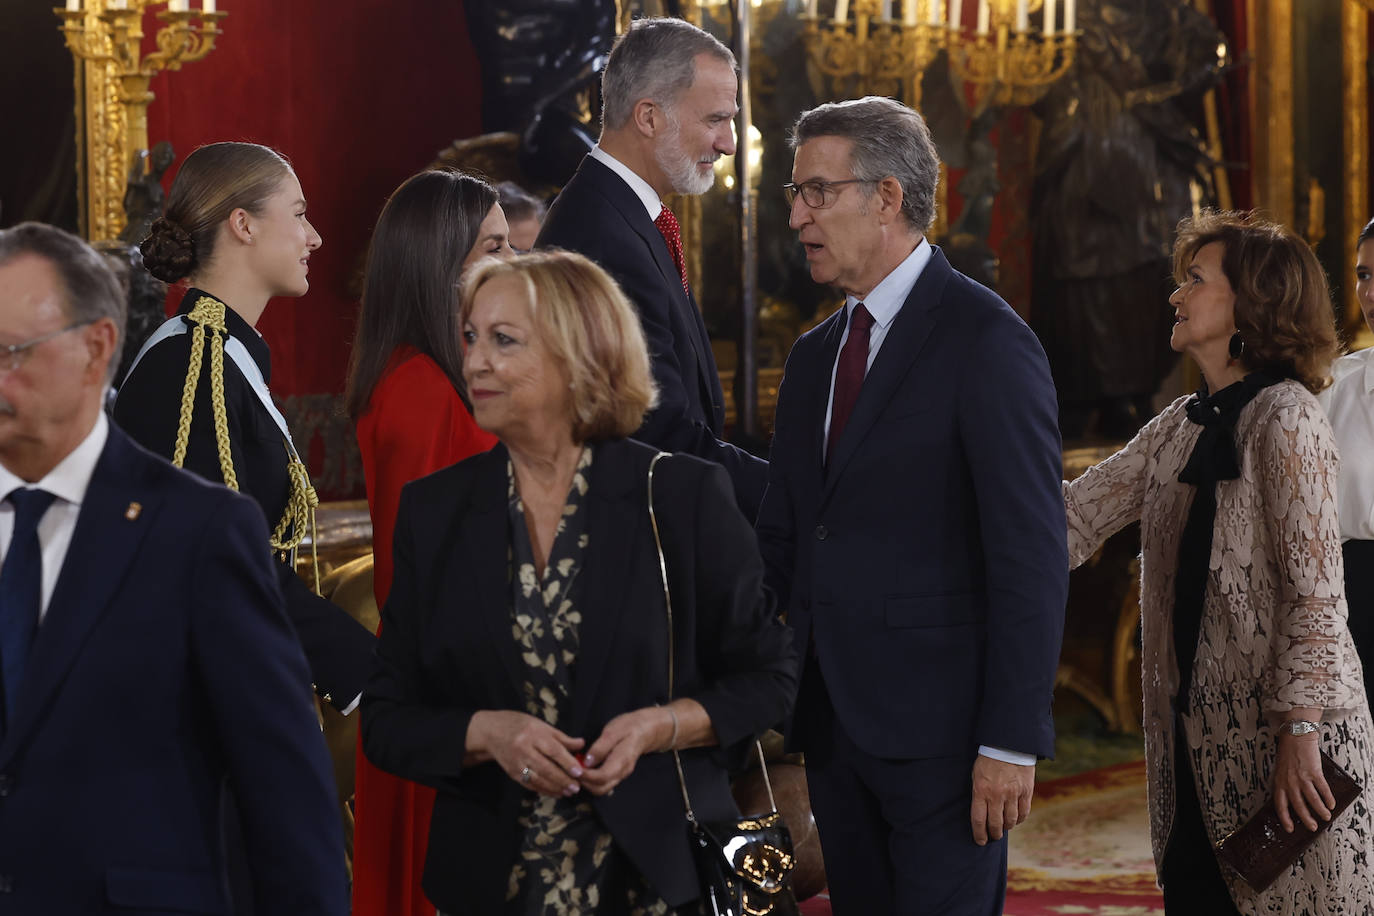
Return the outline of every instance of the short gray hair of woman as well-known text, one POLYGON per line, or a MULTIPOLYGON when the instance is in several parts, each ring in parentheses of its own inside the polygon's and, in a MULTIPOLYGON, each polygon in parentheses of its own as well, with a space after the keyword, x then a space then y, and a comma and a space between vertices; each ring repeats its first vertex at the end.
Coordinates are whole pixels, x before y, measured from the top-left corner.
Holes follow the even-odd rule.
POLYGON ((852 142, 851 165, 854 179, 875 182, 892 176, 899 182, 903 194, 902 211, 913 231, 924 232, 932 225, 935 215, 935 198, 940 160, 924 119, 914 110, 892 99, 870 96, 860 99, 824 104, 803 113, 794 126, 789 142, 794 151, 809 140, 829 136, 845 138, 852 142))
POLYGON ((681 93, 693 86, 695 75, 695 60, 698 55, 709 54, 736 68, 734 54, 715 37, 683 20, 665 17, 639 19, 616 41, 602 76, 602 129, 624 127, 632 117, 635 103, 646 98, 665 108, 670 108, 681 93))
POLYGON ((465 273, 459 286, 459 319, 464 326, 469 320, 477 293, 485 284, 500 278, 511 278, 523 287, 534 327, 555 361, 566 374, 571 388, 573 439, 582 443, 629 437, 641 427, 645 416, 657 403, 658 397, 646 341, 637 312, 612 278, 603 269, 579 253, 550 248, 508 259, 484 258, 465 273))

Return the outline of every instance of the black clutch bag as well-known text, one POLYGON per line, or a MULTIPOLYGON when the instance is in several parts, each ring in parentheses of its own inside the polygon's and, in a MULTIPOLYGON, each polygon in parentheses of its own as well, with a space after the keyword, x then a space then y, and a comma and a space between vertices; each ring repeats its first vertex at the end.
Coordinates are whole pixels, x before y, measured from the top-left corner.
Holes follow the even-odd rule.
POLYGON ((1336 804, 1330 820, 1318 822, 1317 831, 1310 830, 1295 817, 1293 833, 1284 830, 1271 798, 1262 809, 1249 820, 1222 840, 1217 847, 1218 859, 1233 870, 1257 893, 1266 890, 1279 878, 1361 793, 1363 787, 1322 751, 1321 756, 1323 774, 1333 794, 1336 804))
MULTIPOLYGON (((703 909, 707 916, 797 916, 798 909, 789 879, 795 864, 793 841, 774 799, 761 744, 756 740, 755 744, 771 811, 728 821, 700 822, 693 810, 678 749, 672 748, 685 810, 689 842, 701 888, 703 909)), ((668 696, 671 702, 674 671, 672 608, 665 558, 653 507, 653 473, 656 463, 667 453, 658 453, 651 462, 648 475, 648 507, 658 555, 668 617, 668 696)))

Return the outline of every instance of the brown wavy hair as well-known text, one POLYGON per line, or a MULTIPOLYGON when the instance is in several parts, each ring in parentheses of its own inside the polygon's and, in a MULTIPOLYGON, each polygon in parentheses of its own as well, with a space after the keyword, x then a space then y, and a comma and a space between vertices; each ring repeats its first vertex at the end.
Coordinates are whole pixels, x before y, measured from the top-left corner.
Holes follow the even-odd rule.
POLYGON ((1330 384, 1329 369, 1339 350, 1335 319, 1327 277, 1309 245, 1287 228, 1251 212, 1206 210, 1180 223, 1172 257, 1175 278, 1181 283, 1197 251, 1215 241, 1223 246, 1222 268, 1235 294, 1234 317, 1243 348, 1238 360, 1245 369, 1298 381, 1315 395, 1330 384))

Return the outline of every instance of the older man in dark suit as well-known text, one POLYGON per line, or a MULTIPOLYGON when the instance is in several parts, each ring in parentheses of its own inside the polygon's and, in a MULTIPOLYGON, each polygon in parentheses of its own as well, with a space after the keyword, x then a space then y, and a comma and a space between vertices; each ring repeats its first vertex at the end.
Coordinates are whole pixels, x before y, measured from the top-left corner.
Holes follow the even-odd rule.
POLYGON ((613 276, 639 311, 650 351, 660 401, 635 437, 666 450, 689 453, 723 465, 731 477, 738 504, 750 521, 755 517, 766 481, 766 463, 720 439, 724 424, 724 398, 707 331, 689 286, 679 223, 661 199, 673 193, 699 195, 713 187, 715 159, 736 152, 732 122, 737 112, 738 81, 733 54, 715 38, 682 20, 665 18, 637 20, 614 47, 603 75, 603 127, 600 140, 551 207, 535 245, 583 253, 613 276))
POLYGON ((757 526, 769 578, 808 657, 789 734, 790 744, 806 752, 810 790, 836 914, 1001 914, 1005 886, 1006 832, 1028 814, 1037 759, 1054 752, 1050 709, 1067 588, 1067 561, 1055 395, 1044 353, 1032 332, 998 296, 958 273, 923 236, 933 217, 938 158, 920 115, 889 99, 869 98, 819 107, 802 115, 796 126, 791 215, 815 280, 841 288, 846 306, 797 341, 789 357, 778 402, 769 483, 757 526))
POLYGON ((123 325, 123 295, 103 259, 81 241, 55 228, 30 223, 0 232, 0 660, 4 694, 0 726, 0 914, 227 913, 220 820, 222 787, 231 782, 243 826, 257 914, 344 916, 348 905, 342 834, 333 798, 327 753, 312 710, 308 669, 289 622, 267 551, 265 521, 252 500, 184 473, 137 447, 104 417, 102 405, 123 325))

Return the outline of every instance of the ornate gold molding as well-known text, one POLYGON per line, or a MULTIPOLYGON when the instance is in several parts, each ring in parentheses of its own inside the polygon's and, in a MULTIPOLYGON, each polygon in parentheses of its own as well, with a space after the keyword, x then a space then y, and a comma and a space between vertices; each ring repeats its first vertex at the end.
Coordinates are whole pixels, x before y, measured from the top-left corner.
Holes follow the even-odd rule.
POLYGON ((1255 54, 1249 102, 1253 139, 1252 198, 1256 207, 1265 210, 1273 219, 1295 229, 1293 121, 1293 50, 1292 46, 1293 0, 1246 0, 1249 43, 1255 54))
POLYGON ((79 225, 82 235, 89 239, 115 238, 124 226, 123 195, 128 165, 124 160, 125 113, 119 99, 119 76, 109 35, 101 29, 101 17, 107 0, 88 0, 84 5, 84 31, 90 55, 74 54, 74 67, 79 225))
POLYGON ((150 80, 159 71, 180 69, 183 63, 202 60, 214 47, 218 23, 227 13, 215 11, 213 0, 202 0, 202 9, 191 10, 185 0, 175 9, 171 1, 155 17, 164 23, 153 36, 157 50, 144 56, 142 52, 144 14, 149 7, 165 0, 85 0, 55 9, 67 46, 73 55, 75 72, 80 228, 87 239, 114 239, 124 227, 123 199, 127 176, 139 154, 148 147, 146 110, 154 95, 148 90, 150 80))
MULTIPOLYGON (((1343 292, 1342 325, 1352 336, 1366 330, 1353 282, 1354 266, 1357 258, 1356 239, 1366 221, 1371 218, 1369 173, 1370 163, 1368 49, 1369 10, 1374 9, 1374 0, 1347 0, 1343 4, 1341 25, 1344 128, 1343 132, 1344 192, 1342 276, 1338 284, 1343 292)), ((1366 340, 1365 344, 1374 344, 1374 340, 1366 340)))

